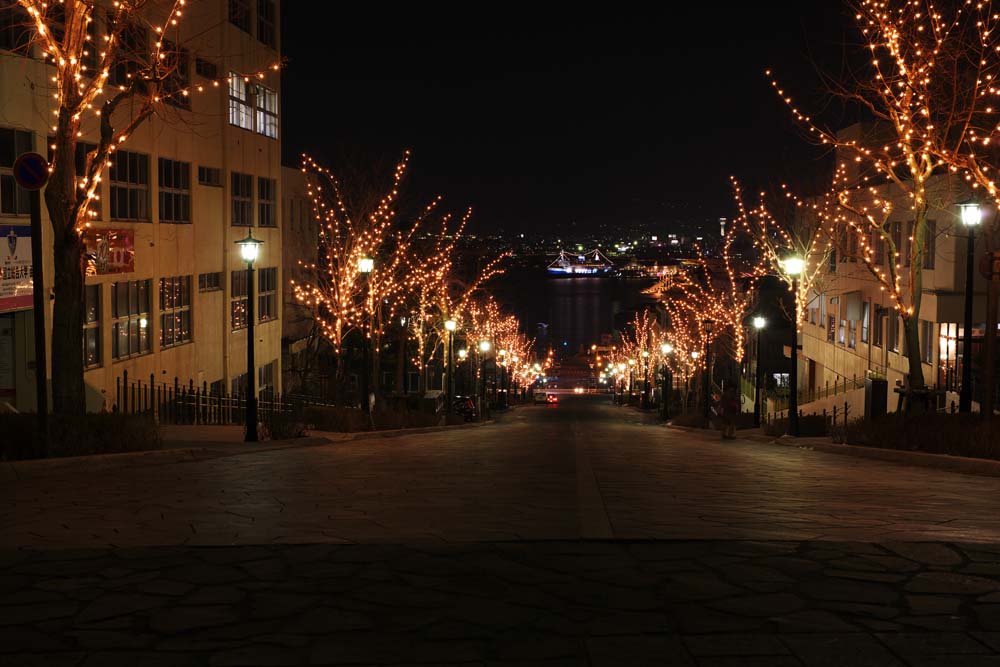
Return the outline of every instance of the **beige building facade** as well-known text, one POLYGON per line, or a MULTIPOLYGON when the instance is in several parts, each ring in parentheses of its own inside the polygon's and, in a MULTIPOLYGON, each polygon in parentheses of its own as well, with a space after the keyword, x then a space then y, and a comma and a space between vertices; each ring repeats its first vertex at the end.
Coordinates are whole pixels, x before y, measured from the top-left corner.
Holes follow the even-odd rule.
MULTIPOLYGON (((220 392, 240 391, 247 374, 246 268, 235 242, 251 233, 263 242, 255 266, 257 383, 264 391, 281 391, 282 257, 282 199, 279 73, 247 81, 245 74, 266 70, 280 60, 278 0, 213 0, 189 4, 176 39, 183 49, 181 71, 193 93, 142 123, 113 156, 99 186, 97 211, 86 237, 89 257, 85 299, 84 353, 88 410, 114 409, 117 387, 127 373, 129 381, 193 384, 220 392)), ((3 186, 0 225, 6 237, 22 235, 29 223, 23 192, 12 183, 10 166, 17 154, 30 150, 46 154, 53 108, 50 68, 38 58, 37 48, 24 55, 17 30, 5 29, 0 36, 0 174, 3 186)), ((32 311, 23 298, 0 298, 0 398, 21 410, 35 409, 35 378, 32 311)), ((52 287, 51 229, 43 204, 42 217, 46 289, 52 287)), ((96 37, 100 36, 103 9, 97 8, 96 37)), ((31 240, 19 239, 16 245, 22 254, 31 240)), ((81 141, 87 141, 94 124, 87 124, 81 141)), ((4 1, 0 12, 17 11, 4 1)), ((45 322, 51 334, 51 307, 45 322)))
MULTIPOLYGON (((889 389, 888 410, 895 411, 898 401, 893 389, 905 383, 909 370, 902 322, 889 296, 860 258, 865 243, 845 236, 828 261, 828 270, 809 304, 800 332, 799 391, 807 397, 826 394, 832 387, 860 387, 868 375, 887 378, 889 389)), ((923 265, 922 301, 919 314, 920 354, 925 384, 945 391, 945 407, 956 400, 961 378, 961 360, 968 229, 961 223, 959 203, 969 201, 969 192, 956 178, 940 174, 929 181, 929 224, 926 256, 923 265)), ((913 225, 906 197, 888 186, 880 186, 878 196, 894 201, 888 227, 901 257, 889 258, 885 245, 872 235, 867 240, 878 267, 884 269, 890 260, 899 263, 903 293, 909 294, 909 253, 913 225)), ((976 350, 984 334, 986 281, 977 272, 974 287, 973 346, 976 350)), ((803 406, 806 412, 849 402, 852 415, 862 415, 864 394, 858 390, 838 391, 838 397, 803 406)), ((976 245, 976 258, 986 250, 981 238, 976 245)), ((995 212, 986 210, 983 219, 989 221, 995 212)))

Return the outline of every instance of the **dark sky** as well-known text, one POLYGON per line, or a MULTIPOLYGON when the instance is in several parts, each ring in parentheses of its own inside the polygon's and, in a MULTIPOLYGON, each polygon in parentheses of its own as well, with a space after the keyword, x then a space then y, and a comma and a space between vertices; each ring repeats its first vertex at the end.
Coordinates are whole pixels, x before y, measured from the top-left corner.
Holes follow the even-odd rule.
POLYGON ((763 69, 773 67, 804 102, 824 103, 814 62, 833 72, 839 69, 844 42, 854 39, 840 2, 741 3, 730 10, 725 3, 689 3, 700 8, 652 10, 610 3, 588 11, 580 3, 561 9, 510 5, 466 5, 466 11, 416 6, 400 10, 376 3, 334 3, 287 0, 283 5, 283 47, 289 62, 283 76, 283 125, 286 162, 296 165, 299 152, 306 150, 328 164, 383 165, 386 173, 404 148, 414 151, 408 192, 422 200, 440 192, 456 211, 472 204, 477 231, 499 228, 509 231, 591 229, 602 223, 625 227, 637 222, 654 222, 665 231, 683 224, 732 214, 728 177, 734 173, 759 188, 814 170, 817 150, 806 143, 770 87, 763 69))

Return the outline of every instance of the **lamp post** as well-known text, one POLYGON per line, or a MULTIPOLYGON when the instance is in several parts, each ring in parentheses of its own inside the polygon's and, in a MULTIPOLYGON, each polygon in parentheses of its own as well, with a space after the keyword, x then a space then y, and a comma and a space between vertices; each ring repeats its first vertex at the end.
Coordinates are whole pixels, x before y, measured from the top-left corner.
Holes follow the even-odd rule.
POLYGON ((641 354, 643 361, 643 389, 640 401, 640 407, 643 409, 648 409, 649 405, 649 392, 650 388, 649 383, 649 358, 650 354, 648 350, 643 350, 641 354))
POLYGON ((457 322, 450 319, 444 322, 445 329, 448 333, 447 352, 447 361, 446 412, 450 415, 453 411, 453 403, 455 391, 454 374, 454 362, 453 347, 454 333, 457 328, 457 322))
POLYGON ((357 260, 358 271, 365 277, 368 295, 366 299, 368 324, 367 331, 362 331, 363 370, 360 377, 361 391, 361 408, 366 415, 371 416, 371 408, 369 378, 371 364, 368 338, 370 334, 372 313, 371 312, 371 302, 370 275, 374 268, 374 258, 363 256, 357 260))
POLYGON ((798 407, 798 397, 797 393, 798 377, 798 338, 797 333, 798 315, 798 280, 805 267, 805 260, 796 255, 784 258, 782 265, 785 272, 792 280, 792 291, 795 304, 791 330, 791 365, 789 375, 789 401, 788 434, 794 437, 799 436, 798 407))
POLYGON ((665 342, 661 344, 660 349, 663 356, 663 362, 662 409, 662 419, 666 421, 669 417, 669 405, 672 380, 670 376, 670 370, 667 362, 667 358, 673 351, 673 346, 669 343, 665 342))
MULTIPOLYGON (((478 369, 479 381, 481 388, 477 392, 480 405, 486 400, 486 382, 483 370, 483 360, 485 356, 491 348, 491 342, 485 339, 480 341, 478 346, 480 354, 478 356, 478 369)), ((482 415, 481 410, 478 414, 482 415)))
MULTIPOLYGON (((468 352, 466 348, 460 348, 457 353, 458 358, 460 363, 467 358, 468 352)), ((457 387, 457 381, 456 384, 457 387)))
POLYGON ((761 411, 761 393, 763 373, 761 359, 761 337, 763 329, 766 327, 766 319, 761 316, 755 316, 752 321, 753 326, 757 333, 756 342, 755 375, 754 408, 754 413, 753 422, 755 427, 760 427, 761 411))
MULTIPOLYGON (((685 390, 683 412, 684 410, 685 415, 688 407, 689 398, 694 388, 692 385, 692 381, 694 378, 694 372, 688 374, 685 380, 685 390)), ((699 351, 695 350, 690 352, 690 356, 693 362, 693 366, 697 364, 697 360, 700 358, 701 354, 699 351)))
POLYGON ((622 405, 624 401, 625 383, 625 375, 626 365, 623 361, 617 364, 616 384, 616 393, 618 394, 616 397, 618 403, 622 405), (620 387, 620 393, 618 390, 620 387))
POLYGON ((634 368, 636 364, 636 361, 633 357, 628 360, 628 368, 629 372, 628 381, 628 396, 627 403, 631 405, 631 398, 633 394, 634 390, 634 368))
POLYGON ((959 412, 967 413, 971 412, 972 394, 972 322, 975 240, 975 230, 981 222, 982 213, 978 203, 972 202, 960 205, 961 213, 961 220, 968 230, 967 239, 966 278, 964 308, 963 351, 962 360, 962 380, 959 404, 959 412))
POLYGON ((703 396, 703 414, 706 424, 706 428, 710 428, 712 377, 711 336, 714 326, 714 320, 707 318, 702 321, 703 328, 706 334, 705 343, 705 366, 703 396))
POLYGON ((497 364, 499 368, 499 376, 497 389, 498 395, 497 400, 498 408, 502 410, 507 408, 507 374, 506 370, 507 364, 507 349, 499 349, 497 364))
POLYGON ((252 231, 247 237, 236 242, 240 250, 241 257, 247 264, 247 364, 246 379, 245 442, 258 442, 257 415, 257 404, 255 384, 255 335, 254 331, 255 317, 254 271, 253 265, 258 256, 261 241, 252 237, 252 231))

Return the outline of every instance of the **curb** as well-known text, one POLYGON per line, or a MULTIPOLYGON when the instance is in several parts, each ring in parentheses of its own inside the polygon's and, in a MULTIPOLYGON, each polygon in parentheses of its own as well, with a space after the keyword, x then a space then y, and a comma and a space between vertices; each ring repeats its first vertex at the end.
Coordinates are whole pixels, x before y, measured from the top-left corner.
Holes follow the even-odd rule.
POLYGON ((194 446, 176 446, 155 450, 74 456, 45 459, 0 462, 0 481, 15 481, 55 475, 68 471, 90 473, 137 465, 160 465, 191 462, 279 450, 331 445, 330 444, 373 439, 399 437, 414 434, 474 428, 494 424, 494 419, 476 423, 350 433, 310 431, 310 435, 302 438, 266 442, 258 446, 234 442, 207 442, 194 446))
POLYGON ((766 442, 774 445, 819 451, 832 454, 877 460, 916 467, 930 468, 955 473, 983 476, 1000 477, 1000 461, 956 456, 880 448, 857 445, 845 445, 819 441, 813 438, 807 439, 785 437, 777 439, 772 438, 766 442))

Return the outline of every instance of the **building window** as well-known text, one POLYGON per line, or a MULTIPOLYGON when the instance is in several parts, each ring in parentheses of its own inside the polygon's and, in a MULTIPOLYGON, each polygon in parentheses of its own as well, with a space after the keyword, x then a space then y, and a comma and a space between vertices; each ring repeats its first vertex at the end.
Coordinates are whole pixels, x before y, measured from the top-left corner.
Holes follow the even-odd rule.
MULTIPOLYGON (((129 86, 140 72, 147 68, 147 61, 150 52, 147 43, 147 36, 145 28, 136 24, 131 24, 119 32, 119 44, 116 53, 117 57, 115 62, 110 68, 108 80, 110 85, 122 88, 129 86)), ((145 90, 145 85, 140 82, 134 87, 140 91, 145 90)))
POLYGON ((15 181, 12 170, 14 163, 19 155, 33 150, 33 136, 31 132, 6 128, 0 128, 0 214, 7 215, 29 215, 29 199, 28 192, 19 186, 15 181))
POLYGON ((160 319, 161 323, 160 332, 160 348, 166 348, 192 341, 191 296, 191 276, 179 276, 160 279, 160 319))
POLYGON ((847 320, 841 319, 839 324, 837 340, 839 344, 844 345, 846 342, 846 338, 847 320))
POLYGON ((258 226, 263 227, 273 227, 277 226, 276 194, 276 180, 260 177, 258 179, 258 226))
POLYGON ((271 362, 258 368, 258 392, 260 396, 272 396, 276 391, 276 386, 275 382, 277 365, 277 359, 271 362))
POLYGON ((908 268, 911 264, 911 253, 914 245, 913 236, 915 227, 915 223, 909 220, 906 224, 906 236, 903 242, 905 248, 904 257, 904 266, 908 268))
POLYGON ((924 249, 923 268, 931 270, 935 268, 936 242, 936 222, 928 220, 926 223, 926 235, 924 249))
POLYGON ((86 285, 84 289, 84 314, 83 337, 83 358, 85 368, 93 368, 101 365, 101 348, 102 344, 101 327, 101 284, 86 285))
POLYGON ((111 207, 111 218, 116 220, 149 221, 148 199, 149 193, 149 156, 132 152, 119 150, 110 155, 111 166, 109 172, 111 207))
POLYGON ((276 17, 275 4, 272 0, 258 0, 257 14, 258 40, 264 44, 272 48, 276 46, 276 34, 275 21, 276 17))
POLYGON ((229 79, 230 124, 272 138, 278 138, 278 97, 275 91, 247 80, 244 76, 231 71, 229 79))
POLYGON ((827 322, 827 342, 834 342, 836 333, 836 318, 832 315, 828 315, 827 322))
POLYGON ((277 288, 277 272, 276 268, 263 268, 258 271, 258 311, 257 315, 258 321, 265 321, 277 319, 277 300, 276 296, 277 288))
POLYGON ((133 281, 112 283, 112 315, 114 319, 112 344, 113 358, 117 360, 149 353, 151 348, 150 341, 149 321, 151 280, 133 281))
POLYGON ((932 364, 933 362, 934 322, 920 320, 920 335, 921 357, 923 363, 932 364))
POLYGON ((256 89, 256 105, 257 109, 256 120, 256 132, 270 138, 278 138, 278 106, 277 93, 274 91, 257 84, 256 89))
POLYGON ((850 320, 847 323, 847 347, 850 349, 855 349, 857 342, 856 338, 857 330, 857 325, 856 321, 850 320))
POLYGON ((28 14, 16 0, 0 0, 0 50, 15 51, 28 55, 32 32, 33 24, 28 14))
POLYGON ((199 274, 199 291, 205 292, 222 290, 221 281, 222 272, 212 272, 199 274))
POLYGON ((878 347, 882 347, 883 343, 883 335, 884 325, 883 327, 884 312, 881 308, 876 306, 875 309, 875 316, 873 319, 872 340, 872 344, 878 347))
MULTIPOLYGON (((87 173, 87 165, 88 157, 92 155, 96 157, 97 145, 82 141, 77 141, 75 149, 75 173, 78 179, 82 180, 86 179, 87 173)), ((91 219, 100 219, 102 210, 100 196, 100 187, 95 190, 95 196, 90 202, 88 206, 88 217, 91 219)), ((54 156, 55 138, 50 136, 48 139, 47 159, 51 162, 54 156)))
POLYGON ((253 101, 250 94, 254 85, 246 81, 244 77, 232 72, 229 79, 229 124, 245 129, 253 130, 253 101))
POLYGON ((875 265, 883 265, 885 258, 885 243, 880 229, 874 229, 871 233, 871 240, 872 262, 875 265))
POLYGON ((251 33, 251 23, 250 0, 229 0, 229 22, 245 32, 251 33))
POLYGON ((190 204, 191 195, 190 174, 190 163, 162 158, 158 160, 159 183, 159 222, 178 223, 191 223, 190 204))
POLYGON ((887 339, 887 345, 889 350, 895 352, 899 352, 900 348, 899 333, 899 317, 894 310, 889 310, 887 316, 887 323, 886 327, 887 339))
POLYGON ((199 184, 208 186, 221 187, 221 170, 222 169, 202 166, 198 166, 198 178, 199 184))
POLYGON ((862 305, 861 336, 861 343, 869 343, 871 308, 871 302, 865 301, 862 305))
POLYGON ((231 327, 233 331, 246 328, 247 324, 247 296, 248 298, 247 270, 239 270, 231 272, 231 327))
POLYGON ((231 396, 235 398, 245 398, 247 389, 247 376, 245 372, 232 378, 231 383, 231 390, 232 388, 231 396))
POLYGON ((235 172, 231 173, 231 189, 232 211, 231 224, 235 226, 252 226, 253 222, 252 215, 252 176, 235 172))
POLYGON ((168 40, 163 40, 162 56, 163 68, 166 73, 163 83, 163 101, 174 106, 185 109, 190 109, 190 98, 188 92, 190 85, 190 56, 189 51, 168 40))
POLYGON ((197 75, 203 78, 214 80, 218 78, 218 67, 216 63, 210 61, 200 57, 196 57, 195 62, 195 71, 197 75))

